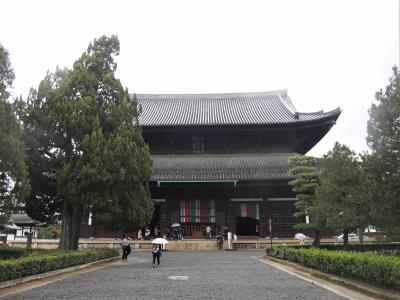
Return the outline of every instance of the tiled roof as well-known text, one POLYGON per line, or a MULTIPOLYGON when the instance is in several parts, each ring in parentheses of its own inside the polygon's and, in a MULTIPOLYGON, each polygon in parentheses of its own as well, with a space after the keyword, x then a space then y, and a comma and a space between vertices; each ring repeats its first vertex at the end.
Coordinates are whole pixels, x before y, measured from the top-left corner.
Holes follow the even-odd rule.
POLYGON ((280 91, 245 93, 215 94, 136 94, 137 98, 142 107, 142 114, 140 117, 140 124, 143 126, 179 126, 202 125, 245 125, 280 124, 296 123, 333 118, 336 119, 340 113, 340 108, 329 112, 323 112, 305 113, 297 112, 285 90, 280 91))
POLYGON ((37 221, 29 217, 27 214, 23 213, 18 213, 20 214, 11 214, 10 218, 13 222, 14 223, 18 225, 22 225, 25 224, 29 225, 30 224, 34 224, 38 223, 37 221))
POLYGON ((294 178, 287 173, 290 167, 287 159, 296 153, 257 153, 255 154, 201 154, 179 155, 152 155, 153 163, 153 169, 151 181, 188 180, 250 180, 273 179, 281 179, 294 178))

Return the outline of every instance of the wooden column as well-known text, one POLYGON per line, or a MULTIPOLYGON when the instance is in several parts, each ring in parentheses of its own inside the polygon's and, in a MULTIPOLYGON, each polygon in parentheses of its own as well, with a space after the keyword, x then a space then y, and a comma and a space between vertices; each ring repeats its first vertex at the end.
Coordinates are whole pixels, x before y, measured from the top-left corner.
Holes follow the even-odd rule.
MULTIPOLYGON (((270 201, 266 201, 266 214, 267 230, 267 236, 271 236, 271 232, 269 230, 269 222, 270 218, 272 221, 272 203, 270 201)), ((272 226, 272 235, 274 232, 273 223, 272 226)))
POLYGON ((259 234, 262 238, 263 237, 267 236, 268 228, 267 209, 267 199, 263 197, 263 201, 259 202, 260 215, 259 216, 259 234))
MULTIPOLYGON (((167 211, 167 202, 161 202, 159 203, 160 207, 160 227, 161 233, 165 233, 167 231, 165 230, 169 228, 169 223, 167 211)), ((166 201, 168 201, 167 199, 166 201)))
POLYGON ((226 206, 227 215, 226 222, 226 226, 228 227, 228 231, 235 233, 236 231, 236 222, 234 212, 234 205, 235 203, 230 201, 228 198, 225 202, 226 206))
POLYGON ((179 210, 180 204, 178 199, 170 199, 169 202, 170 222, 171 224, 176 223, 180 223, 180 214, 179 210))
POLYGON ((217 199, 216 202, 216 222, 215 227, 212 233, 214 235, 218 235, 222 228, 225 224, 226 219, 225 212, 225 200, 223 199, 217 199))

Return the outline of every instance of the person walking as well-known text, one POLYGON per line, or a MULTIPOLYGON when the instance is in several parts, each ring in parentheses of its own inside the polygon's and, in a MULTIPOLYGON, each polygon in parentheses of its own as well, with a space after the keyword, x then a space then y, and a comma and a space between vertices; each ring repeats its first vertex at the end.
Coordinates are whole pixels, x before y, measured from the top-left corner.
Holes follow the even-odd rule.
POLYGON ((122 261, 127 261, 127 258, 130 253, 130 243, 129 245, 128 235, 126 234, 122 240, 121 242, 122 254, 122 261))
POLYGON ((161 249, 161 248, 159 244, 154 244, 152 249, 152 253, 153 259, 152 267, 155 267, 155 262, 157 258, 157 265, 158 267, 160 263, 161 249))
POLYGON ((145 238, 143 239, 148 240, 150 239, 150 234, 151 232, 148 226, 145 231, 145 238))
POLYGON ((142 231, 140 228, 137 233, 137 238, 138 240, 142 240, 143 238, 142 231))
POLYGON ((206 239, 210 239, 211 237, 211 227, 208 225, 206 228, 206 239))
POLYGON ((228 250, 232 250, 232 232, 229 231, 227 234, 228 242, 228 250))

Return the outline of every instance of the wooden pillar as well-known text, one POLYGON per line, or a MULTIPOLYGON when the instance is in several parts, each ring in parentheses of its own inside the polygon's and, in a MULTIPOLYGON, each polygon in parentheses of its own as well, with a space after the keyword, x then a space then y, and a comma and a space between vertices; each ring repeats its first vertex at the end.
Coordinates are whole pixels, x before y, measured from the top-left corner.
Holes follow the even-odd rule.
POLYGON ((259 218, 259 235, 262 237, 266 237, 268 234, 267 235, 268 229, 267 208, 267 199, 263 197, 263 201, 259 202, 259 206, 260 213, 259 218))
POLYGON ((180 223, 180 214, 179 210, 180 204, 178 199, 174 199, 174 198, 167 201, 169 202, 169 206, 170 220, 169 220, 171 224, 176 223, 180 223))
MULTIPOLYGON (((266 213, 267 229, 267 236, 271 236, 271 232, 269 230, 269 222, 270 218, 272 221, 272 203, 270 201, 266 201, 266 213)), ((272 234, 274 234, 273 222, 272 225, 272 234)))
POLYGON ((212 233, 214 235, 218 235, 222 228, 225 224, 226 220, 225 209, 225 200, 223 199, 217 199, 216 202, 216 222, 215 227, 212 233))
POLYGON ((235 233, 236 233, 236 222, 234 208, 235 203, 230 201, 228 198, 225 202, 226 206, 227 215, 226 222, 226 226, 228 227, 228 231, 235 233))
MULTIPOLYGON (((161 202, 159 203, 160 207, 160 231, 161 233, 165 233, 167 228, 169 228, 169 224, 167 215, 167 203, 165 202, 161 202)), ((167 199, 166 201, 168 201, 167 199)))

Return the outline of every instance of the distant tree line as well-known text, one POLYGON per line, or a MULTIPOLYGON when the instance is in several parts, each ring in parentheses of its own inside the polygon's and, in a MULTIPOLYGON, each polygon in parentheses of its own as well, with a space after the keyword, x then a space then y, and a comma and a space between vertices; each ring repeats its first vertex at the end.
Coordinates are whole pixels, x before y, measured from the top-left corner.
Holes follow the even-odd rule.
POLYGON ((296 195, 296 211, 295 216, 309 218, 310 222, 296 225, 296 229, 311 229, 315 230, 314 244, 319 246, 321 230, 328 227, 344 233, 344 244, 348 244, 348 232, 359 229, 360 234, 370 224, 387 233, 396 235, 400 234, 400 78, 398 69, 394 66, 393 74, 386 89, 378 91, 369 113, 367 142, 370 149, 370 153, 355 154, 348 146, 336 143, 330 151, 320 159, 307 156, 296 156, 289 159, 292 166, 290 173, 297 178, 290 182, 296 195))

